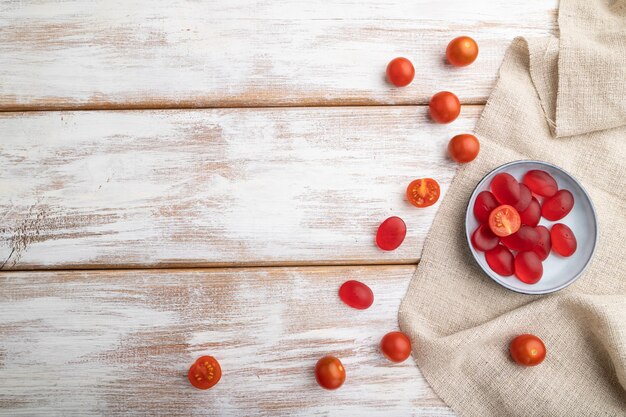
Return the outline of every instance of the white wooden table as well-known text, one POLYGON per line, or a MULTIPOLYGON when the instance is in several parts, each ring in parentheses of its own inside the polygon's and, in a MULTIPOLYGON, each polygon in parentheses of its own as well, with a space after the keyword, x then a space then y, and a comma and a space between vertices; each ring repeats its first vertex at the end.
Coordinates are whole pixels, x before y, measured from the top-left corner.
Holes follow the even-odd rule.
POLYGON ((397 328, 396 312, 412 275, 437 207, 414 210, 403 197, 410 179, 436 177, 445 192, 457 166, 444 154, 448 139, 456 133, 471 132, 492 87, 506 47, 514 36, 542 36, 556 31, 556 0, 467 1, 407 0, 254 1, 250 0, 172 1, 0 0, 0 317, 0 415, 359 415, 454 415, 431 390, 412 361, 392 366, 376 349, 382 335, 397 328), (185 370, 201 354, 216 355, 225 371, 221 383, 209 391, 194 390, 186 381, 185 370), (317 388, 312 371, 316 360, 327 353, 339 356, 347 367, 348 381, 340 390, 331 393, 317 388), (427 99, 439 90, 454 90, 464 104, 460 118, 451 125, 436 125, 427 118, 427 99), (393 253, 378 251, 373 240, 378 223, 392 214, 405 218, 409 231, 405 243, 393 253), (463 33, 476 38, 481 49, 476 64, 455 70, 444 62, 446 42, 463 33), (373 288, 377 302, 367 311, 350 310, 337 299, 337 287, 347 279, 361 279, 373 288), (383 81, 387 61, 399 55, 410 57, 417 71, 411 87, 394 89, 383 81))

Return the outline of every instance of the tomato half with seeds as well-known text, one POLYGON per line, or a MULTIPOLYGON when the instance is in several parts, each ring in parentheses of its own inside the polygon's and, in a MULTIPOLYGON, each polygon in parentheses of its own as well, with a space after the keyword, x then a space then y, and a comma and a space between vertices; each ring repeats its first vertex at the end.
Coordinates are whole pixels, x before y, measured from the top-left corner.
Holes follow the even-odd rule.
POLYGON ((543 362, 546 356, 546 347, 542 340, 537 336, 530 334, 522 334, 513 339, 509 348, 512 359, 517 363, 524 366, 536 366, 543 362))
POLYGON ((190 368, 188 372, 188 379, 193 386, 199 389, 206 390, 216 385, 221 378, 222 372, 219 362, 213 356, 202 356, 195 361, 190 368))
POLYGON ((427 178, 423 179, 417 179, 411 182, 407 188, 407 198, 411 204, 417 207, 422 208, 431 206, 438 201, 440 194, 440 187, 437 181, 431 178, 427 178))
POLYGON ((494 209, 489 216, 488 223, 491 230, 496 236, 502 237, 511 235, 519 230, 521 225, 521 222, 519 214, 515 208, 509 205, 501 205, 494 209))
POLYGON ((411 355, 411 342, 407 335, 402 332, 395 331, 386 334, 381 341, 381 350, 386 357, 391 361, 397 363, 403 362, 405 360, 411 355))
POLYGON ((321 387, 330 390, 335 390, 342 386, 346 378, 345 368, 339 359, 333 356, 326 356, 320 359, 319 359, 315 367, 315 374, 316 380, 321 387))
POLYGON ((461 105, 459 99, 454 93, 443 91, 434 95, 429 102, 429 109, 431 117, 435 122, 445 124, 450 123, 456 119, 460 115, 461 105))

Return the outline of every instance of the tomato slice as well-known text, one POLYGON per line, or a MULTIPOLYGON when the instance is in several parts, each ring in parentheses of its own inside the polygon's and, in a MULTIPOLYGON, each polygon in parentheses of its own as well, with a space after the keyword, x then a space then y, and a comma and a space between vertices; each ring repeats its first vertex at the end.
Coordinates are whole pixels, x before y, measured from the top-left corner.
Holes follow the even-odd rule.
POLYGON ((188 378, 191 384, 196 388, 204 390, 212 387, 218 383, 222 374, 219 362, 213 356, 203 356, 198 358, 190 368, 188 372, 188 378))
POLYGON ((520 215, 515 208, 509 205, 501 205, 496 208, 490 213, 488 222, 491 230, 497 236, 503 237, 511 235, 519 230, 521 223, 520 215))
POLYGON ((440 187, 436 180, 429 178, 417 179, 411 182, 407 188, 407 198, 412 205, 422 208, 431 206, 438 201, 440 194, 440 187))

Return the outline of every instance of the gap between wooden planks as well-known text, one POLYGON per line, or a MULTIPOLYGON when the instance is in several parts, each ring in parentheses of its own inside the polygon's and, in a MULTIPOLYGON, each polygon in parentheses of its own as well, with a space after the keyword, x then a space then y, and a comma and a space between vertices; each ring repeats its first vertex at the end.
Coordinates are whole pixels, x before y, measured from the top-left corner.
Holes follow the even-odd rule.
POLYGON ((381 336, 397 328, 397 310, 416 266, 378 266, 374 267, 338 267, 168 270, 0 272, 0 331, 3 340, 0 349, 0 413, 33 415, 42 414, 91 414, 114 415, 156 413, 173 416, 204 415, 235 415, 298 416, 337 413, 365 416, 382 415, 453 416, 453 412, 434 394, 411 359, 399 365, 387 361, 377 349, 381 336), (205 392, 191 389, 185 375, 190 363, 202 354, 216 355, 223 368, 223 378, 215 388, 205 392), (347 382, 340 390, 330 393, 317 387, 312 370, 317 359, 327 353, 340 356, 347 370, 347 382), (345 306, 337 296, 338 287, 347 279, 359 279, 371 286, 376 298, 371 309, 360 311, 345 306))

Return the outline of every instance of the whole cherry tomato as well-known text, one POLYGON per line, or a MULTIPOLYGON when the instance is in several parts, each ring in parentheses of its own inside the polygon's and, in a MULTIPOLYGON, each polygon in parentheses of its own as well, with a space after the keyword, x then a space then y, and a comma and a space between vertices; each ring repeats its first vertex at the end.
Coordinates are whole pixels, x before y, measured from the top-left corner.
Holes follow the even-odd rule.
POLYGON ((437 181, 431 178, 427 178, 423 179, 417 179, 411 182, 407 188, 407 193, 406 191, 407 198, 412 205, 421 208, 428 207, 434 204, 438 201, 440 194, 440 187, 437 181))
POLYGON ((403 87, 409 85, 412 81, 414 77, 415 71, 411 61, 403 57, 398 57, 389 62, 386 71, 387 78, 389 82, 398 87, 403 87))
POLYGON ((553 225, 550 232, 550 236, 552 244, 552 249, 558 254, 565 257, 571 256, 577 250, 577 241, 573 232, 569 227, 562 223, 558 223, 553 225))
POLYGON ((491 229, 494 234, 500 237, 508 236, 518 231, 521 225, 520 217, 517 211, 511 205, 501 205, 496 208, 490 213, 488 222, 491 229))
POLYGON ((534 251, 525 251, 523 252, 518 252, 515 258, 514 262, 515 276, 521 281, 527 284, 535 284, 540 280, 543 274, 543 266, 540 258, 534 251))
POLYGON ((381 350, 386 357, 391 361, 397 363, 402 362, 410 356, 411 352, 411 342, 407 335, 399 331, 395 331, 386 334, 381 341, 381 350))
POLYGON ((434 95, 429 102, 429 108, 430 114, 433 120, 438 123, 444 123, 442 124, 450 123, 456 119, 460 113, 461 106, 459 100, 455 94, 446 91, 442 91, 434 95))
POLYGON ((531 334, 522 334, 513 339, 510 345, 510 353, 513 360, 517 363, 524 366, 536 366, 544 361, 546 354, 546 349, 542 340, 538 337, 531 334))
POLYGON ((191 384, 195 387, 203 390, 211 388, 219 382, 222 374, 219 362, 213 356, 202 356, 195 361, 190 368, 188 372, 188 378, 191 384))
POLYGON ((514 259, 513 255, 507 248, 502 245, 497 245, 494 249, 490 250, 485 253, 485 258, 488 264, 493 271, 500 275, 504 276, 508 276, 513 275, 514 271, 514 259))
POLYGON ((461 36, 452 40, 448 45, 446 51, 446 56, 450 64, 457 67, 462 67, 470 65, 476 60, 479 51, 477 43, 471 38, 467 36, 461 36))
POLYGON ((346 377, 345 369, 339 359, 333 356, 326 356, 319 359, 315 367, 315 375, 317 383, 322 387, 329 390, 334 390, 340 388, 345 381, 346 377))
POLYGON ((558 191, 551 197, 545 199, 543 203, 541 212, 543 217, 551 221, 559 220, 565 217, 572 209, 574 205, 574 198, 571 192, 563 189, 558 191))
POLYGON ((482 191, 477 196, 474 205, 473 212, 477 220, 481 223, 486 223, 492 210, 499 206, 499 204, 491 192, 487 191, 482 191))
POLYGON ((507 173, 500 173, 495 175, 490 185, 492 193, 501 204, 505 204, 513 206, 519 202, 521 194, 520 186, 514 177, 507 173))
POLYGON ((558 191, 558 185, 552 176, 546 172, 541 170, 529 170, 524 176, 522 181, 529 187, 532 192, 540 196, 549 197, 553 196, 558 191))
POLYGON ((480 147, 479 141, 474 135, 468 134, 461 134, 453 137, 448 144, 448 150, 451 158, 456 162, 465 163, 469 162, 475 159, 479 153, 480 147))

